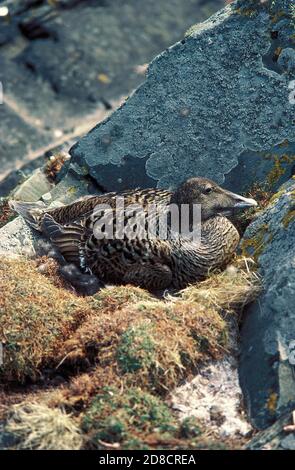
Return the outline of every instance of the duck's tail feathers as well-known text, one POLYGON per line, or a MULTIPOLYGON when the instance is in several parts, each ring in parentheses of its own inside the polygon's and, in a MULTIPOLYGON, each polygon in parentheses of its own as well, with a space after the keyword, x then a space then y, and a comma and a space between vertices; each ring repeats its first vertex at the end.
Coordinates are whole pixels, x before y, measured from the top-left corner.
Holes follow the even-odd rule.
POLYGON ((41 232, 41 224, 42 218, 46 210, 46 206, 42 201, 34 202, 24 202, 20 201, 10 200, 9 203, 10 208, 15 211, 25 219, 27 223, 35 229, 41 232))

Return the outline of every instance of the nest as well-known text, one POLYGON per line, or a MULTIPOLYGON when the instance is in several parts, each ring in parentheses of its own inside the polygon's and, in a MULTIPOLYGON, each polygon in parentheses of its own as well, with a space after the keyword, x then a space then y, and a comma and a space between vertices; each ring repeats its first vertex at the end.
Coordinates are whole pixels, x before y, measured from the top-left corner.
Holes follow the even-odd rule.
MULTIPOLYGON (((88 446, 100 447, 112 434, 114 421, 106 419, 112 413, 115 420, 120 416, 125 405, 137 397, 142 407, 142 402, 163 405, 163 400, 174 387, 192 377, 201 366, 212 360, 221 359, 229 350, 230 319, 236 318, 246 304, 255 299, 261 289, 260 282, 249 260, 239 258, 222 273, 214 273, 205 281, 188 287, 174 296, 170 295, 160 299, 141 289, 133 286, 121 286, 104 288, 92 297, 83 298, 70 291, 57 275, 57 266, 53 260, 43 258, 35 261, 22 259, 13 260, 3 259, 0 268, 0 289, 3 294, 0 299, 0 339, 4 347, 4 361, 0 371, 0 380, 4 384, 37 382, 48 374, 62 376, 66 381, 52 402, 50 406, 66 409, 79 414, 83 409, 87 412, 80 415, 83 432, 87 435, 88 446), (113 410, 109 410, 110 400, 104 399, 110 388, 116 399, 113 410), (105 401, 105 413, 98 413, 98 398, 105 401), (129 396, 133 389, 135 395, 129 396)), ((128 448, 135 437, 149 446, 157 439, 163 443, 158 435, 156 439, 152 428, 140 430, 135 420, 131 430, 127 411, 119 427, 119 441, 122 448, 128 448), (149 443, 142 437, 149 436, 149 443)), ((184 446, 179 428, 170 433, 170 446, 184 446)), ((23 434, 21 445, 37 448, 33 430, 29 437, 23 434)))

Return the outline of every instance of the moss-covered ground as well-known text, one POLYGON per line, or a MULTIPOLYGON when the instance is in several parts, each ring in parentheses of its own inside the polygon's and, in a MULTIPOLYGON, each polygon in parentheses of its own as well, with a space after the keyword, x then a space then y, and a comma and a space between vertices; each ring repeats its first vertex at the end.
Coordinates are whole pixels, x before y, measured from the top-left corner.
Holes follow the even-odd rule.
MULTIPOLYGON (((38 406, 59 412, 51 414, 50 426, 64 418, 60 413, 66 413, 65 424, 74 433, 73 440, 68 434, 69 445, 84 448, 153 448, 157 447, 174 448, 205 447, 219 445, 196 423, 178 423, 165 398, 173 388, 196 373, 197 369, 209 360, 222 358, 228 347, 229 318, 255 297, 259 289, 256 279, 240 260, 236 260, 234 271, 228 270, 222 273, 215 273, 206 281, 189 287, 175 296, 160 299, 141 289, 131 286, 105 288, 92 297, 79 297, 57 276, 57 265, 49 257, 36 260, 19 259, 15 260, 2 259, 0 266, 0 337, 3 347, 4 360, 0 370, 0 382, 5 397, 1 411, 9 430, 17 437, 15 447, 22 448, 27 445, 32 448, 42 448, 35 431, 42 412, 34 408, 27 412, 27 407, 37 396, 38 406), (21 402, 18 409, 10 405, 21 402)), ((56 440, 45 445, 63 448, 64 444, 56 440)))

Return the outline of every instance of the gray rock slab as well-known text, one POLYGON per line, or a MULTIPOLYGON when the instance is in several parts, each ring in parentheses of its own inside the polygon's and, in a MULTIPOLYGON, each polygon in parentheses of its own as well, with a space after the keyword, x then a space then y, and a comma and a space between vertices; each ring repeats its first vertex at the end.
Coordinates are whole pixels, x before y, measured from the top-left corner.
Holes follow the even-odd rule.
POLYGON ((22 0, 3 0, 0 5, 8 5, 10 17, 0 18, 0 79, 4 95, 4 105, 0 104, 1 133, 0 162, 0 180, 10 171, 28 161, 27 151, 29 147, 38 150, 28 156, 33 158, 41 155, 45 145, 47 149, 56 147, 74 132, 75 136, 66 150, 81 136, 85 134, 100 118, 92 118, 100 111, 111 109, 122 95, 126 95, 144 80, 144 68, 138 67, 148 62, 163 49, 180 38, 191 23, 193 18, 197 21, 206 18, 223 4, 223 0, 152 0, 141 2, 137 0, 67 0, 55 2, 22 0), (17 119, 10 118, 9 126, 4 125, 7 120, 3 106, 8 107, 7 113, 16 113, 17 119), (90 122, 86 129, 80 129, 83 124, 90 122))
POLYGON ((247 308, 241 331, 240 381, 252 423, 259 429, 263 429, 272 423, 285 411, 295 409, 295 179, 293 178, 281 188, 268 208, 247 229, 241 243, 242 249, 245 255, 253 256, 257 261, 263 281, 264 291, 260 298, 247 308))
POLYGON ((89 109, 95 102, 108 101, 129 92, 143 80, 143 76, 136 71, 136 66, 149 62, 160 51, 181 37, 191 24, 191 17, 201 21, 222 6, 223 0, 172 0, 168 1, 150 0, 141 3, 136 0, 79 1, 68 8, 52 8, 45 6, 24 16, 21 22, 24 27, 33 20, 35 25, 39 23, 47 34, 47 39, 35 37, 19 56, 20 61, 30 65, 38 75, 52 87, 58 95, 69 101, 75 100, 80 108, 89 109), (41 15, 45 15, 45 21, 41 15))
POLYGON ((28 121, 35 127, 42 130, 54 139, 54 131, 58 129, 69 130, 73 125, 74 107, 63 101, 47 82, 35 73, 29 65, 17 58, 5 57, 5 47, 0 58, 0 80, 2 84, 4 103, 11 107, 26 121, 28 121))
POLYGON ((33 174, 25 181, 11 194, 11 198, 14 199, 29 202, 34 202, 39 200, 44 194, 49 192, 53 186, 48 180, 42 169, 38 169, 33 172, 33 174))
POLYGON ((262 431, 256 434, 254 438, 247 444, 246 448, 249 450, 294 450, 294 446, 295 438, 294 434, 288 434, 284 431, 284 427, 288 425, 292 424, 292 418, 290 413, 286 413, 276 421, 273 425, 262 431))
POLYGON ((20 116, 4 103, 0 105, 0 158, 1 166, 0 173, 4 172, 12 168, 29 158, 29 155, 39 148, 39 146, 48 144, 49 140, 47 135, 40 131, 30 124, 25 122, 20 116))
POLYGON ((148 186, 171 187, 188 177, 198 175, 205 176, 238 190, 247 190, 256 182, 268 182, 271 189, 276 188, 292 174, 294 167, 294 105, 290 97, 290 83, 295 76, 284 60, 278 65, 273 49, 277 45, 293 50, 294 13, 288 0, 278 0, 274 2, 260 2, 246 0, 234 2, 203 23, 191 28, 184 39, 163 52, 150 64, 146 80, 124 104, 106 120, 93 129, 71 149, 73 168, 83 168, 106 190, 118 190, 133 186, 148 186), (283 153, 280 146, 286 146, 283 153))
POLYGON ((17 218, 5 225, 0 231, 0 256, 3 256, 11 258, 16 258, 20 256, 31 257, 35 255, 38 242, 41 238, 38 236, 37 232, 33 231, 26 223, 22 217, 17 217, 17 218))

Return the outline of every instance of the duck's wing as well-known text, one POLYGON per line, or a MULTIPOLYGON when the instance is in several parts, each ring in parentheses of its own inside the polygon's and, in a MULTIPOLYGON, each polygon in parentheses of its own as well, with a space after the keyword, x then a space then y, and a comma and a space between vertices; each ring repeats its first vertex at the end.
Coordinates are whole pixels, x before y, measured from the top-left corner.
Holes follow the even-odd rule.
POLYGON ((123 198, 125 207, 131 204, 139 204, 145 209, 148 204, 168 202, 171 195, 169 191, 157 189, 145 189, 141 190, 130 190, 119 193, 114 192, 101 195, 91 196, 87 196, 80 199, 71 204, 52 209, 47 209, 44 203, 40 202, 31 203, 19 201, 10 201, 10 207, 24 217, 27 222, 36 229, 40 230, 42 219, 46 213, 51 215, 55 221, 62 225, 86 220, 92 216, 94 211, 97 212, 100 206, 107 207, 110 209, 115 209, 118 202, 118 198, 123 198))
MULTIPOLYGON (((167 191, 145 189, 147 190, 139 190, 125 191, 121 193, 110 193, 98 196, 87 197, 68 205, 52 209, 48 209, 39 203, 27 203, 12 201, 11 206, 20 214, 24 217, 29 224, 46 235, 59 250, 66 260, 78 264, 82 266, 85 255, 85 249, 90 239, 95 240, 95 251, 99 251, 102 244, 106 247, 106 241, 117 239, 117 231, 119 223, 124 227, 133 217, 132 209, 130 212, 130 204, 138 204, 145 211, 147 205, 153 203, 157 204, 170 199, 171 193, 167 191), (124 207, 118 209, 118 197, 122 196, 124 203, 124 207)), ((145 213, 145 222, 148 219, 145 213)))
POLYGON ((112 205, 114 200, 115 193, 109 193, 108 195, 96 196, 87 196, 78 200, 71 204, 58 207, 52 209, 48 209, 45 204, 41 201, 30 203, 32 202, 27 202, 11 200, 9 202, 10 207, 24 218, 28 224, 38 231, 42 231, 42 222, 45 214, 49 214, 57 223, 62 225, 79 222, 88 218, 93 212, 96 206, 107 201, 112 205))
POLYGON ((115 201, 115 197, 116 193, 108 193, 108 195, 88 196, 77 201, 71 204, 53 209, 47 211, 48 215, 49 213, 55 221, 62 225, 75 222, 79 222, 85 220, 91 216, 96 207, 107 204, 111 207, 114 207, 115 201))
POLYGON ((62 225, 55 221, 51 215, 47 213, 42 219, 41 228, 42 231, 46 236, 58 249, 65 259, 69 262, 77 265, 81 265, 82 247, 82 242, 85 235, 85 228, 81 224, 75 223, 62 225))

